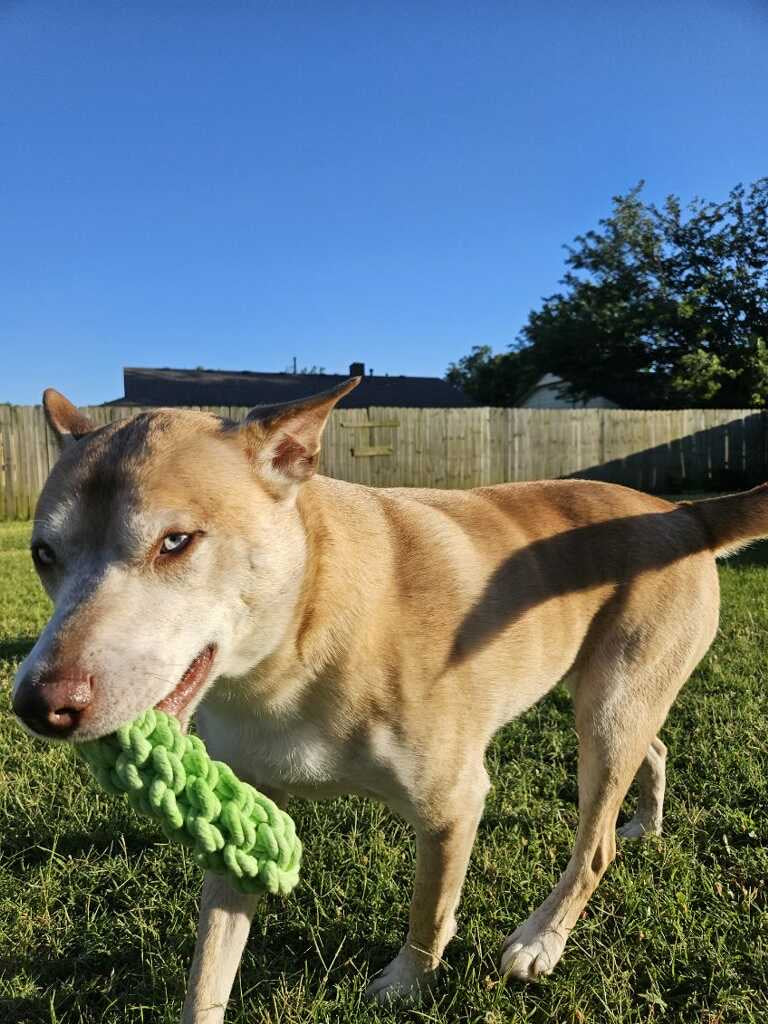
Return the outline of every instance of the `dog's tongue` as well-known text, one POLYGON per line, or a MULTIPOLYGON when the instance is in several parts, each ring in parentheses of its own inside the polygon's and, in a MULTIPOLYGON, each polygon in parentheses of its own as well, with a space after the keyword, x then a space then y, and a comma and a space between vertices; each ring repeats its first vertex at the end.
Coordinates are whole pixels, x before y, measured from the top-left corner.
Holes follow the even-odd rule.
POLYGON ((178 716, 186 707, 205 682, 208 676, 213 660, 215 652, 215 645, 209 645, 196 656, 173 691, 156 705, 157 709, 172 715, 178 716))

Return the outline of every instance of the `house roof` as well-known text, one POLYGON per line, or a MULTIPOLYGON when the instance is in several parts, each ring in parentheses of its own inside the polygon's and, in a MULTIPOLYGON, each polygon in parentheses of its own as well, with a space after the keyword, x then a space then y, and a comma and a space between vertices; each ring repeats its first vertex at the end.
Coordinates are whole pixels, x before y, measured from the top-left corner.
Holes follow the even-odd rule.
MULTIPOLYGON (((353 364, 350 374, 304 374, 188 369, 124 367, 124 397, 105 404, 114 405, 172 406, 193 405, 251 406, 296 400, 333 387, 365 369, 362 364, 353 364)), ((475 406, 475 402, 445 380, 435 377, 385 376, 365 374, 360 385, 338 402, 340 408, 361 408, 379 406, 437 408, 475 406)))

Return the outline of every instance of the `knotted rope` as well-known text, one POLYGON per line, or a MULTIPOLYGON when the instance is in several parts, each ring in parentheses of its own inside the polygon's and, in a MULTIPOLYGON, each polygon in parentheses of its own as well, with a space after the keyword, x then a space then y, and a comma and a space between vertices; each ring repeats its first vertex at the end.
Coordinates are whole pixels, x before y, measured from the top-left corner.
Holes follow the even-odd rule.
POLYGON ((245 892, 289 893, 298 882, 302 846, 290 816, 248 783, 241 781, 225 763, 211 759, 199 737, 182 734, 178 719, 151 708, 130 723, 101 739, 76 745, 103 788, 112 793, 125 794, 134 809, 157 820, 168 837, 192 848, 195 860, 206 869, 226 875, 234 886, 245 892))

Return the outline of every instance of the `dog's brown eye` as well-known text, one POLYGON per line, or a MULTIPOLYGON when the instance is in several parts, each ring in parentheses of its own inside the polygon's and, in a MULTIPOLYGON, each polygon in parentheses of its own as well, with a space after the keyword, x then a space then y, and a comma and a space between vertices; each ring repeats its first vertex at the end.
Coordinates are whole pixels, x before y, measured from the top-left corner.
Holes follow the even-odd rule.
POLYGON ((183 533, 170 533, 164 537, 160 547, 160 554, 173 555, 178 554, 186 548, 192 539, 192 535, 183 533))
POLYGON ((34 562, 41 567, 48 567, 54 564, 56 560, 55 554, 52 548, 47 544, 43 542, 39 542, 32 545, 31 551, 34 562))

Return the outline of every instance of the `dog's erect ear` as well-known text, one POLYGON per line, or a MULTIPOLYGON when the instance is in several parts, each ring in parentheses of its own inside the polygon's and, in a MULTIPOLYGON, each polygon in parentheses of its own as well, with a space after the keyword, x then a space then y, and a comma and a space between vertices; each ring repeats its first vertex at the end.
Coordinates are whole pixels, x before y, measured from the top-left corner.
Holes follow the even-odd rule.
POLYGON ((266 477, 276 483, 299 483, 311 477, 315 471, 323 431, 330 413, 338 401, 360 383, 361 377, 354 377, 331 389, 298 401, 266 406, 257 406, 249 413, 244 426, 250 451, 258 467, 266 477))
POLYGON ((48 388, 44 392, 42 402, 47 421, 56 436, 60 446, 63 447, 77 440, 95 429, 91 420, 79 411, 64 395, 52 388, 48 388))

